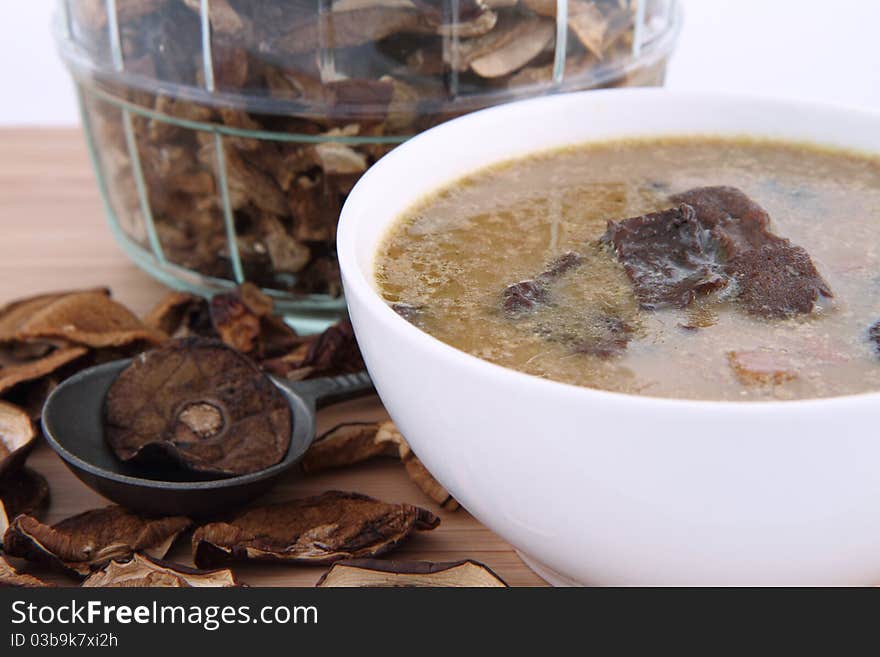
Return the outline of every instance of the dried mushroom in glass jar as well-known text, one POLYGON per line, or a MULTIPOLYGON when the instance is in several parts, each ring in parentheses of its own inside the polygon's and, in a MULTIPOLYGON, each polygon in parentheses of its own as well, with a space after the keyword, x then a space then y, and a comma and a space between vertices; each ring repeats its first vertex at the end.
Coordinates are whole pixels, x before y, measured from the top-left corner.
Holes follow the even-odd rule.
POLYGON ((507 587, 506 583, 486 565, 473 560, 466 560, 455 562, 438 563, 423 561, 389 561, 374 559, 352 559, 335 563, 316 583, 316 587, 507 587))
MULTIPOLYGON (((631 0, 567 0, 567 28, 558 29, 556 0, 335 0, 321 4, 268 0, 116 2, 123 70, 121 77, 109 67, 108 17, 100 3, 73 0, 70 19, 73 43, 95 61, 99 74, 82 85, 87 92, 95 84, 103 95, 86 94, 90 128, 99 145, 100 166, 108 184, 114 213, 130 238, 150 248, 148 224, 152 219, 163 254, 169 262, 211 277, 233 279, 238 258, 243 276, 259 285, 297 295, 340 296, 341 287, 335 251, 335 232, 339 210, 358 176, 399 141, 457 115, 511 99, 554 90, 662 82, 665 58, 655 58, 640 67, 631 66, 639 4, 631 0), (128 139, 117 98, 139 107, 130 114, 133 139, 128 139), (211 52, 203 52, 200 12, 207 7, 211 52), (149 217, 138 197, 138 177, 142 177, 149 217), (235 225, 235 245, 228 243, 227 219, 235 225)), ((666 2, 645 1, 643 40, 672 26, 672 14, 666 2)))
POLYGON ((10 524, 17 516, 24 514, 31 516, 36 516, 48 506, 50 494, 48 482, 41 474, 27 467, 24 467, 14 473, 0 477, 0 548, 3 544, 3 535, 10 524))

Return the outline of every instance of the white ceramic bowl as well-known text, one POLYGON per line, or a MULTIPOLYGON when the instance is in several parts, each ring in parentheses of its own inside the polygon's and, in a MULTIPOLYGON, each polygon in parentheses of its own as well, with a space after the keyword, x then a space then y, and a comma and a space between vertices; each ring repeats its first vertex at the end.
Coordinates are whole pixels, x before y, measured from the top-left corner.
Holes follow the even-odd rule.
POLYGON ((337 239, 345 292, 357 336, 378 391, 388 411, 427 468, 473 515, 515 546, 534 569, 552 583, 741 585, 830 584, 880 584, 880 393, 817 400, 786 402, 707 402, 659 399, 605 392, 553 382, 490 364, 438 341, 400 318, 378 295, 372 271, 378 243, 399 214, 425 194, 466 173, 509 158, 564 145, 638 135, 691 134, 749 135, 810 141, 880 153, 880 115, 793 102, 652 90, 614 90, 555 96, 506 105, 459 118, 421 134, 382 158, 357 184, 344 207, 337 239))

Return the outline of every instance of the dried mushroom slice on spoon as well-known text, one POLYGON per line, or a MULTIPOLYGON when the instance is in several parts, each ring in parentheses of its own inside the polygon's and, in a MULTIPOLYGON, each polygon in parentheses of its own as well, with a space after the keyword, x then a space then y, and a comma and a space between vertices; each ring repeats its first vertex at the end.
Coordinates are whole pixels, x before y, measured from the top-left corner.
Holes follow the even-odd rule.
POLYGON ((452 511, 459 508, 459 504, 432 476, 413 452, 404 438, 391 421, 384 422, 356 422, 340 424, 318 437, 313 443, 303 458, 301 465, 304 472, 309 473, 356 464, 375 457, 384 456, 399 457, 409 476, 429 498, 447 510, 452 511))
POLYGON ((506 583, 486 565, 473 560, 438 563, 423 561, 406 561, 366 559, 353 559, 335 563, 316 583, 316 587, 507 587, 506 583))
POLYGON ((180 516, 151 519, 136 515, 117 505, 89 511, 66 519, 52 526, 48 526, 27 515, 18 516, 4 533, 4 549, 10 555, 37 562, 46 563, 64 573, 76 577, 85 577, 94 569, 100 568, 114 559, 125 559, 137 551, 159 558, 164 557, 179 534, 189 527, 192 522, 187 518, 180 516))
POLYGON ((230 569, 208 570, 201 570, 178 564, 154 559, 146 555, 136 553, 129 561, 123 563, 113 560, 101 570, 93 573, 83 582, 82 587, 234 587, 241 586, 230 569))
POLYGON ((265 561, 307 564, 326 564, 346 558, 375 556, 394 549, 415 531, 434 529, 441 521, 427 510, 407 504, 389 504, 360 494, 331 491, 318 496, 258 507, 242 512, 227 522, 212 523, 198 528, 193 536, 193 556, 196 566, 209 568, 231 561, 265 561))
POLYGON ((28 453, 35 443, 37 435, 36 430, 28 414, 19 407, 4 401, 0 400, 0 479, 16 470, 22 465, 28 453))
POLYGON ((0 588, 7 587, 21 587, 25 588, 46 587, 51 587, 53 585, 29 574, 19 572, 2 556, 0 556, 0 588))
POLYGON ((239 475, 262 470, 282 461, 290 445, 292 418, 286 399, 269 378, 250 359, 217 341, 198 338, 185 338, 172 341, 135 359, 117 378, 109 389, 105 402, 105 436, 116 456, 124 461, 134 461, 175 463, 195 472, 218 476, 239 475))

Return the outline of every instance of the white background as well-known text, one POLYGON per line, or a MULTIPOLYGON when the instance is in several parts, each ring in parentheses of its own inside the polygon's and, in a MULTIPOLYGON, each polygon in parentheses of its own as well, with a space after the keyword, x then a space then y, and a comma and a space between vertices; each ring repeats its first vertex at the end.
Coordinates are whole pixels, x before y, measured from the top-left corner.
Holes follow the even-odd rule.
MULTIPOLYGON (((667 87, 680 89, 710 89, 810 99, 880 109, 880 2, 876 0, 684 0, 685 26, 668 74, 667 87)), ((74 124, 77 120, 71 86, 64 69, 56 55, 49 29, 53 0, 4 0, 5 15, 0 24, 0 124, 74 124)))

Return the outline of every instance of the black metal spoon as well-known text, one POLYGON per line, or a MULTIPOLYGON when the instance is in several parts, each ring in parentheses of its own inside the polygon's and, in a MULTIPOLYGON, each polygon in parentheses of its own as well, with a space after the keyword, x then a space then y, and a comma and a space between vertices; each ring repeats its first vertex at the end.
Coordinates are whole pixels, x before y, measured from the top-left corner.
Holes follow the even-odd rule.
POLYGON ((218 479, 193 481, 191 473, 150 472, 139 466, 120 462, 105 442, 103 434, 103 406, 106 393, 119 373, 130 364, 131 358, 100 365, 84 370, 64 381, 49 395, 42 412, 43 431, 49 444, 76 476, 96 492, 128 508, 149 514, 202 516, 215 515, 265 492, 288 470, 302 458, 315 437, 315 415, 318 408, 368 394, 374 389, 367 372, 295 382, 271 378, 289 402, 292 415, 292 438, 288 453, 282 461, 266 469, 250 474, 218 479))

